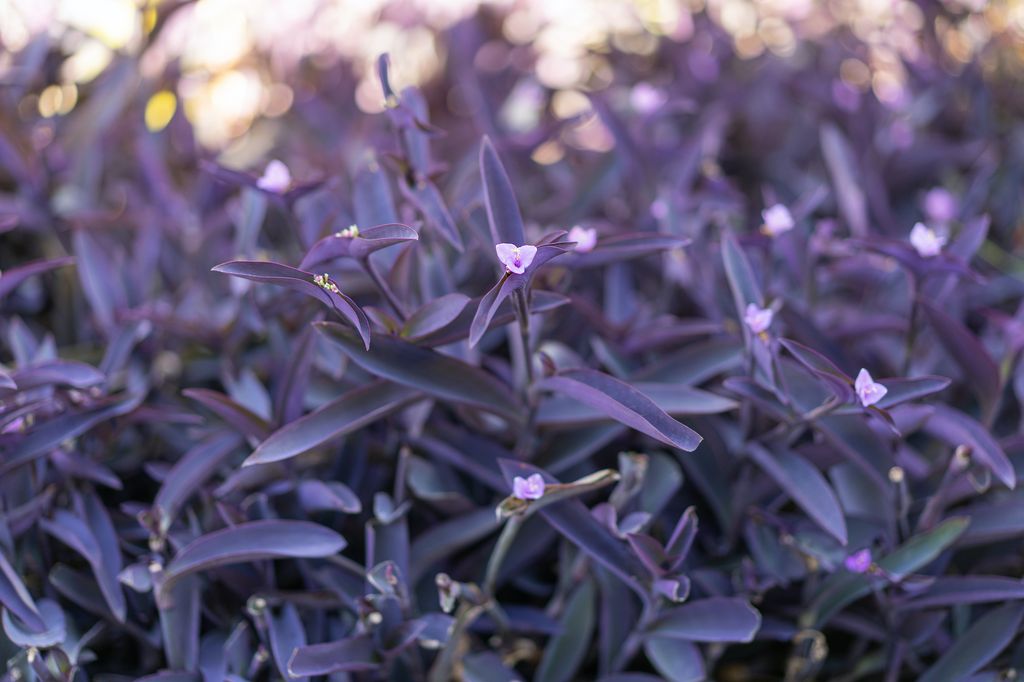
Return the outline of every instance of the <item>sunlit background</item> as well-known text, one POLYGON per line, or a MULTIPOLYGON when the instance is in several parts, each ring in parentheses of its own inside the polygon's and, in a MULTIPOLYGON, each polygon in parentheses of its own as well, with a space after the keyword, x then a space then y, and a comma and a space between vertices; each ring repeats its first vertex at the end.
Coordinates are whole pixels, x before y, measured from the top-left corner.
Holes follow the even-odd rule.
MULTIPOLYGON (((326 69, 340 59, 352 64, 360 80, 354 92, 339 92, 337 97, 354 97, 360 110, 380 112, 384 101, 372 66, 377 54, 391 52, 396 80, 402 85, 423 84, 439 73, 448 58, 443 31, 471 13, 491 10, 510 43, 533 46, 535 81, 521 82, 503 115, 511 127, 530 125, 530 105, 540 87, 554 91, 553 108, 557 116, 572 116, 588 105, 581 92, 608 87, 612 76, 605 56, 610 49, 642 56, 652 54, 661 39, 711 46, 711 41, 695 29, 695 18, 703 14, 729 34, 736 55, 749 60, 768 51, 784 59, 802 60, 801 44, 819 40, 843 26, 868 48, 863 57, 844 60, 835 86, 837 98, 852 100, 869 91, 887 106, 901 107, 907 66, 919 58, 922 40, 936 40, 948 58, 940 67, 951 70, 975 61, 987 72, 1018 69, 1024 61, 1024 0, 946 0, 944 15, 929 20, 913 0, 501 0, 484 3, 476 0, 203 0, 191 3, 132 0, 0 0, 0 79, 17 83, 12 54, 32 49, 35 39, 43 34, 59 44, 64 56, 52 83, 25 93, 19 104, 20 115, 63 116, 76 107, 79 89, 102 74, 118 52, 138 57, 140 76, 156 84, 145 109, 145 125, 152 131, 167 125, 179 107, 194 127, 199 143, 217 151, 244 140, 256 121, 283 116, 293 104, 293 75, 302 62, 326 69), (155 41, 145 39, 163 21, 155 41), (169 67, 178 77, 168 81, 169 67)), ((697 49, 689 65, 695 79, 715 79, 716 61, 701 59, 697 49)), ((658 91, 644 86, 632 93, 637 107, 658 97, 658 91)), ((592 135, 591 145, 601 146, 601 135, 592 135)), ((486 68, 486 49, 476 56, 486 68)))

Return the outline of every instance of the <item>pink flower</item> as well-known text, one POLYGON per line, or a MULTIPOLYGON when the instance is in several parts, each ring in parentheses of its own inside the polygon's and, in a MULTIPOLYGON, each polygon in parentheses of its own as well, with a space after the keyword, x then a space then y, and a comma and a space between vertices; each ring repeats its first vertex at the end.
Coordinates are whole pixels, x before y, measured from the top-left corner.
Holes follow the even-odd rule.
POLYGON ((955 219, 958 211, 957 200, 950 192, 940 187, 931 189, 925 196, 924 201, 924 211, 928 219, 934 223, 945 225, 955 219))
POLYGON ((537 251, 537 247, 532 245, 525 245, 517 246, 507 243, 496 244, 496 252, 499 260, 505 265, 508 272, 518 274, 523 274, 533 261, 537 251))
POLYGON ((766 331, 770 326, 775 312, 769 308, 761 308, 751 302, 746 308, 744 316, 744 321, 747 326, 753 333, 758 334, 766 331))
POLYGON ((887 394, 887 388, 881 384, 875 382, 868 371, 862 367, 855 381, 855 387, 856 393, 861 403, 864 407, 868 407, 880 401, 887 394))
POLYGON ((269 192, 282 193, 286 191, 292 183, 291 175, 287 166, 282 162, 275 159, 268 163, 263 174, 257 181, 257 187, 269 192))
POLYGON ((872 557, 870 549, 866 548, 854 553, 845 558, 844 563, 845 568, 850 572, 862 574, 870 570, 872 563, 872 557))
POLYGON ((778 236, 790 230, 795 226, 795 222, 790 212, 787 207, 781 204, 776 204, 762 211, 762 218, 764 222, 762 226, 762 231, 766 234, 773 237, 778 236))
POLYGON ((516 476, 513 480, 513 497, 523 500, 534 500, 539 499, 543 496, 545 489, 545 483, 541 474, 533 474, 526 478, 516 476))
POLYGON ((938 255, 941 251, 946 242, 946 238, 922 223, 919 222, 915 224, 910 233, 909 238, 910 243, 922 258, 930 258, 938 255))
POLYGON ((578 225, 571 228, 568 234, 568 240, 577 242, 575 249, 576 252, 587 253, 593 250, 596 245, 597 239, 596 229, 592 228, 585 228, 578 225))

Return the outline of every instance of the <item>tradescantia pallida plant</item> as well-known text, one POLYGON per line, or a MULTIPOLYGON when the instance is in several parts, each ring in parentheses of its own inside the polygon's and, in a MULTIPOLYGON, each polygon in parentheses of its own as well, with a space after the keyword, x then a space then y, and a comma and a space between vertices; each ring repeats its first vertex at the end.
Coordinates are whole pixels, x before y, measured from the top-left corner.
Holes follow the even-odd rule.
MULTIPOLYGON (((394 89, 386 57, 378 63, 386 114, 370 118, 338 99, 334 79, 297 104, 279 151, 248 173, 198 156, 182 117, 157 136, 129 124, 139 112, 109 93, 132 91, 130 58, 94 85, 93 108, 29 125, 3 115, 2 190, 15 219, 2 225, 15 248, 3 251, 0 403, 0 654, 6 679, 231 679, 644 681, 718 679, 994 680, 1023 665, 1024 536, 1020 290, 1010 252, 1022 213, 999 189, 1024 166, 1019 146, 995 144, 1005 130, 962 126, 952 111, 918 123, 923 141, 896 148, 885 132, 907 123, 905 114, 865 100, 856 118, 832 100, 830 64, 845 56, 841 40, 816 46, 822 59, 796 66, 765 56, 754 84, 743 61, 696 45, 669 44, 649 68, 617 56, 612 87, 590 94, 591 115, 559 120, 545 107, 533 129, 514 131, 499 112, 516 94, 509 81, 533 79, 513 58, 501 74, 462 69, 481 46, 473 31, 452 31, 453 71, 426 89, 394 89), (462 116, 437 103, 455 85, 495 104, 462 116), (567 141, 598 124, 613 142, 608 151, 573 150, 567 141), (564 160, 535 164, 536 149, 549 142, 565 145, 564 160), (713 82, 690 77, 709 58, 722 75, 713 82), (21 139, 49 141, 41 158, 26 152, 21 139), (946 167, 948 188, 936 188, 935 166, 946 167), (786 89, 800 93, 799 105, 775 99, 786 89), (963 160, 980 143, 988 150, 975 164, 963 160), (928 134, 948 137, 945 157, 928 134)), ((960 91, 996 87, 969 73, 957 78, 919 73, 907 97, 932 102, 940 86, 960 91)), ((987 126, 1011 118, 1013 99, 991 98, 987 126)))

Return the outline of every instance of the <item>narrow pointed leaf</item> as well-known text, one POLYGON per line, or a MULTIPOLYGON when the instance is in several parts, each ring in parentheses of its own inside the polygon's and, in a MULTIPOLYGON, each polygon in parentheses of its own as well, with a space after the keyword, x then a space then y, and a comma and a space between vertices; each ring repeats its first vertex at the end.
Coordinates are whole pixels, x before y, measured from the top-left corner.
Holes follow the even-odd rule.
POLYGON ((495 378, 481 370, 456 359, 393 337, 383 336, 376 340, 372 352, 362 347, 349 330, 336 324, 318 323, 318 327, 325 336, 339 346, 351 360, 368 372, 402 385, 445 399, 478 407, 513 418, 518 416, 510 390, 495 378))
POLYGON ((536 385, 542 390, 556 391, 579 401, 630 427, 639 431, 667 445, 691 452, 700 444, 701 438, 696 432, 669 416, 649 398, 632 386, 620 380, 590 369, 571 369, 539 381, 536 385))
POLYGON ((778 450, 771 452, 759 444, 751 442, 747 446, 747 452, 756 464, 766 473, 817 523, 844 546, 847 542, 847 530, 845 518, 836 495, 820 471, 800 456, 787 450, 778 450))
POLYGON ((483 182, 485 203, 492 236, 495 244, 506 243, 521 245, 526 242, 523 224, 518 204, 509 178, 489 138, 485 137, 480 150, 480 170, 483 182))
POLYGON ((359 635, 359 636, 328 643, 305 646, 296 650, 288 663, 288 671, 292 677, 300 677, 326 675, 342 672, 356 672, 374 670, 378 665, 374 646, 370 635, 359 635))
POLYGON ((958 680, 966 678, 994 659, 1005 647, 1018 639, 1018 634, 1024 613, 1024 602, 1014 602, 993 610, 979 619, 961 636, 957 637, 933 665, 919 678, 919 682, 943 682, 947 680, 958 680))
POLYGON ((652 636, 701 642, 751 642, 761 625, 761 614, 744 600, 736 598, 713 597, 688 603, 665 610, 662 615, 655 619, 646 632, 652 636))

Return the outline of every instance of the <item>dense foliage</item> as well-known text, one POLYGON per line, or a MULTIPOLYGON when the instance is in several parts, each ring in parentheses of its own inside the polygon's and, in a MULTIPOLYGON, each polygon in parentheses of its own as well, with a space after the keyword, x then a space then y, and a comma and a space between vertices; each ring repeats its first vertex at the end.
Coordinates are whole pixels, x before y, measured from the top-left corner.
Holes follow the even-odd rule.
POLYGON ((134 57, 120 56, 64 116, 41 119, 16 104, 47 81, 46 46, 13 55, 20 77, 0 91, 0 241, 0 592, 4 680, 156 677, 163 681, 302 678, 475 681, 852 679, 991 680, 1024 664, 1024 496, 1015 488, 1024 471, 1024 311, 1017 255, 1024 175, 1020 101, 1011 84, 970 67, 953 75, 937 52, 910 71, 902 102, 884 104, 837 81, 840 64, 864 46, 846 33, 802 46, 797 58, 738 59, 710 23, 696 26, 707 41, 662 44, 650 58, 612 54, 613 78, 577 117, 557 118, 520 48, 501 43, 479 17, 450 31, 448 71, 428 88, 391 90, 386 57, 379 63, 387 114, 362 115, 351 100, 353 78, 343 67, 307 71, 272 162, 243 173, 200 151, 181 112, 159 133, 143 126, 143 106, 160 83, 139 80, 134 57), (606 135, 609 151, 571 141, 606 135), (485 41, 493 69, 472 66, 485 41))

